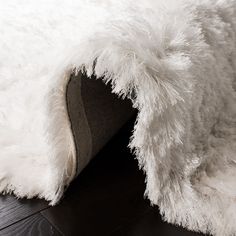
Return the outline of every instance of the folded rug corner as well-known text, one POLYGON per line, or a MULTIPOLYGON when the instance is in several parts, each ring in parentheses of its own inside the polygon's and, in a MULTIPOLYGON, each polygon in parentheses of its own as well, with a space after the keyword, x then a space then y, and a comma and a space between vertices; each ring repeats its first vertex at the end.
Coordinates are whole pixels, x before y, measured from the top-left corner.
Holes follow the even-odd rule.
POLYGON ((236 235, 236 56, 236 0, 202 0, 196 1, 184 0, 176 1, 172 0, 148 1, 136 0, 117 1, 111 0, 88 1, 76 0, 41 0, 34 2, 23 0, 14 0, 0 3, 0 142, 0 192, 13 192, 19 197, 32 197, 37 196, 49 200, 54 205, 61 197, 65 188, 76 175, 76 155, 74 142, 66 106, 66 86, 73 69, 86 72, 89 76, 93 74, 107 82, 111 82, 114 92, 122 96, 130 98, 139 112, 130 145, 135 151, 140 165, 146 173, 146 194, 152 203, 158 205, 164 219, 192 230, 208 233, 219 236, 227 236, 236 235))

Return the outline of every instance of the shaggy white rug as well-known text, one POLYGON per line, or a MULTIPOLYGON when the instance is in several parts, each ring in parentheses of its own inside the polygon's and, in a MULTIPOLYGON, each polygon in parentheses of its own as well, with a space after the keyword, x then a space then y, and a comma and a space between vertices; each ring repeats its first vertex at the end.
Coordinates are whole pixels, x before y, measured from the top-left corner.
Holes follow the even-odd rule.
POLYGON ((63 193, 64 188, 75 177, 76 161, 74 143, 66 108, 65 89, 71 73, 76 69, 85 71, 89 76, 93 73, 98 77, 105 77, 105 82, 111 81, 114 92, 123 97, 129 97, 139 112, 130 147, 134 149, 141 167, 145 170, 147 187, 145 194, 153 204, 157 204, 164 219, 196 231, 209 232, 215 235, 236 235, 236 52, 236 0, 230 0, 118 0, 11 0, 0 2, 0 187, 0 191, 4 193, 12 192, 19 197, 37 197, 44 198, 53 204, 57 203, 63 193))

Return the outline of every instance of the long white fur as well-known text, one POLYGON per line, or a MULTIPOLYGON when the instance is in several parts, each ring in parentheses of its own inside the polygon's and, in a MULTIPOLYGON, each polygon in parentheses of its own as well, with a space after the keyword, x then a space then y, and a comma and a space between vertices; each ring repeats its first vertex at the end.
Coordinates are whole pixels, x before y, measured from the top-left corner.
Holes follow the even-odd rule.
POLYGON ((219 236, 236 235, 236 66, 236 0, 158 0, 122 0, 118 1, 112 0, 13 0, 0 2, 0 178, 0 192, 13 192, 19 197, 38 197, 47 199, 53 204, 57 203, 63 193, 64 187, 69 184, 75 175, 75 150, 66 108, 65 95, 66 84, 73 69, 83 70, 90 76, 93 72, 98 77, 105 77, 103 81, 112 83, 113 91, 121 96, 130 98, 139 112, 130 146, 135 151, 141 167, 145 171, 147 186, 145 195, 149 198, 152 204, 157 204, 165 220, 184 226, 192 230, 206 232, 219 236))

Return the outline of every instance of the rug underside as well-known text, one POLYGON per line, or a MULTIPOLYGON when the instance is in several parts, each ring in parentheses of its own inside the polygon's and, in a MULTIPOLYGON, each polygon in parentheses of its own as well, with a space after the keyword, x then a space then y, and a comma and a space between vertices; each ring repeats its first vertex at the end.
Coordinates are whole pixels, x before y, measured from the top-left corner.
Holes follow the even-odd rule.
POLYGON ((0 2, 0 193, 13 193, 18 197, 37 197, 46 199, 53 205, 59 201, 66 187, 76 175, 76 151, 66 104, 66 87, 72 73, 82 71, 89 77, 93 75, 112 84, 113 92, 122 97, 128 97, 139 112, 129 147, 135 152, 140 166, 146 174, 146 195, 152 204, 158 205, 161 213, 166 221, 180 225, 189 229, 219 236, 229 236, 236 235, 236 52, 236 0, 230 0, 158 0, 125 0, 118 1, 112 0, 40 0, 36 1, 18 0, 0 2))

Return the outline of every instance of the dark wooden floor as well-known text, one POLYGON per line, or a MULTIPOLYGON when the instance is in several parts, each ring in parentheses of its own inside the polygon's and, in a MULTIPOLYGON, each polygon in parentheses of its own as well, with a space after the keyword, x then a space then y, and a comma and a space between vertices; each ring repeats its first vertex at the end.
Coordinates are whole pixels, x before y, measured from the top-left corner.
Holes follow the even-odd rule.
POLYGON ((35 236, 64 235, 72 236, 76 235, 85 236, 98 236, 102 235, 119 236, 187 236, 200 235, 166 223, 162 222, 157 208, 151 207, 148 201, 143 198, 145 188, 143 171, 138 170, 137 162, 129 152, 127 145, 131 132, 132 122, 129 123, 110 142, 70 186, 60 204, 54 207, 49 207, 45 201, 39 200, 18 200, 11 196, 0 196, 0 235, 9 236, 14 236, 18 235, 23 236, 31 235, 35 236))

